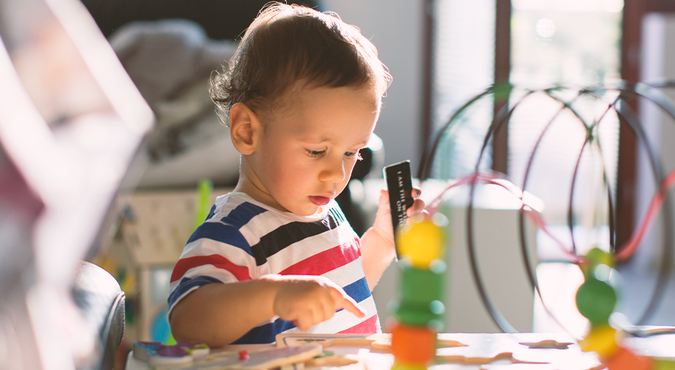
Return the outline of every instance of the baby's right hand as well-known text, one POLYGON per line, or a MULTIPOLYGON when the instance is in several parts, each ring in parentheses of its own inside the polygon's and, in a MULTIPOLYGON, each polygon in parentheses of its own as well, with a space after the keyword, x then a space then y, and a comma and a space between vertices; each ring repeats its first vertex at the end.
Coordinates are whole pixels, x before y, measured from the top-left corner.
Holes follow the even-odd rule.
POLYGON ((333 316, 336 310, 343 308, 361 318, 366 315, 365 310, 358 305, 344 290, 329 279, 321 276, 304 276, 290 275, 286 276, 270 275, 265 278, 279 282, 273 302, 274 313, 284 320, 293 321, 298 329, 305 331, 314 325, 329 319, 333 316))

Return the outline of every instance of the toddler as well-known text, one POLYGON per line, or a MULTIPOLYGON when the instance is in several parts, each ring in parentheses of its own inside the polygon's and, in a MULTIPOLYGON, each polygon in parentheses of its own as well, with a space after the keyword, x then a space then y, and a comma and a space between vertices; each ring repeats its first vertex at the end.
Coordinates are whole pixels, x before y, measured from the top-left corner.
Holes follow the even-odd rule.
MULTIPOLYGON (((216 347, 231 343, 273 343, 278 333, 301 331, 321 333, 375 333, 381 330, 371 290, 395 255, 394 241, 386 191, 381 190, 376 220, 360 239, 354 232, 334 199, 346 186, 361 149, 366 146, 374 130, 381 108, 381 101, 391 79, 374 46, 353 26, 346 24, 334 15, 299 6, 274 3, 265 7, 247 30, 228 66, 212 77, 211 96, 223 120, 229 127, 232 143, 241 155, 239 180, 233 192, 218 197, 205 222, 193 233, 173 271, 169 299, 169 319, 174 337, 181 341, 198 341, 216 347)), ((408 211, 410 216, 423 210, 424 202, 418 198, 408 211)), ((415 199, 420 191, 413 189, 415 199)))

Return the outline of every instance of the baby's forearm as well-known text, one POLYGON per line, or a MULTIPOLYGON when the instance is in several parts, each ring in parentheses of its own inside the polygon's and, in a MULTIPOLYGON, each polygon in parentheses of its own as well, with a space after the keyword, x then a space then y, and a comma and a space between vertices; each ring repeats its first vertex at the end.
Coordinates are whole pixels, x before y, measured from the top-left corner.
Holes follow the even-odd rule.
POLYGON ((361 239, 361 254, 363 269, 371 292, 383 273, 395 256, 395 249, 393 243, 393 238, 387 238, 379 234, 374 228, 369 228, 363 235, 361 239))
POLYGON ((169 320, 174 338, 179 341, 195 341, 205 343, 211 347, 220 347, 235 341, 257 325, 276 316, 284 320, 293 321, 298 329, 307 330, 312 326, 329 319, 334 315, 335 311, 343 308, 361 318, 367 314, 343 289, 324 276, 279 275, 271 274, 256 280, 224 284, 213 283, 201 287, 180 300, 172 310, 169 320))
POLYGON ((276 287, 274 282, 267 280, 253 280, 226 284, 213 283, 203 286, 188 295, 178 302, 171 312, 170 323, 173 336, 178 341, 193 341, 205 343, 211 347, 220 347, 234 341, 262 322, 275 316, 273 305, 276 287))

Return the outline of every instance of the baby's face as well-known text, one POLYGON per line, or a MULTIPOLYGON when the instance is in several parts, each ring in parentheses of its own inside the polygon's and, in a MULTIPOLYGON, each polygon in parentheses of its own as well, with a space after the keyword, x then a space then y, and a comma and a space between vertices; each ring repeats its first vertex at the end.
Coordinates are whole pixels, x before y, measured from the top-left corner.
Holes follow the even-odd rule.
POLYGON ((253 166, 258 190, 267 194, 260 194, 270 206, 300 215, 312 215, 343 191, 348 182, 355 164, 359 157, 359 150, 366 146, 374 129, 379 115, 380 97, 374 88, 366 87, 359 89, 348 87, 321 87, 292 92, 285 101, 288 106, 279 113, 274 114, 263 123, 264 128, 260 143, 255 150, 253 166))

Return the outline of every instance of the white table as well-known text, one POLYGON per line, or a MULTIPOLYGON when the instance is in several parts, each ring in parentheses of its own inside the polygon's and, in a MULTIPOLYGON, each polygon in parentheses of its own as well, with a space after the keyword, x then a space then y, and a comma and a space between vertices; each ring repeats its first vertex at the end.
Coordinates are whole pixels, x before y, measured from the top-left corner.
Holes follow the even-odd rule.
MULTIPOLYGON (((481 369, 480 359, 485 358, 489 359, 504 353, 512 353, 514 359, 522 363, 516 363, 507 359, 501 359, 492 362, 485 360, 489 365, 481 365, 488 368, 523 369, 535 370, 544 369, 588 369, 600 364, 595 353, 582 352, 579 347, 569 335, 558 333, 553 334, 537 333, 520 333, 516 334, 494 333, 441 333, 438 338, 459 341, 467 346, 463 347, 439 348, 436 356, 465 356, 470 364, 450 363, 433 365, 434 369, 481 369), (554 340, 560 343, 572 343, 565 349, 534 349, 520 343, 535 343, 543 340, 554 340)), ((359 361, 358 366, 350 365, 349 369, 388 370, 394 362, 393 355, 384 353, 375 353, 363 348, 342 346, 326 348, 335 353, 356 357, 359 361)), ((127 364, 126 370, 144 370, 149 369, 147 364, 134 358, 130 352, 127 364)), ((244 349, 253 349, 271 347, 273 345, 257 345, 253 346, 239 345, 223 347, 225 350, 238 351, 244 349)))

